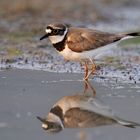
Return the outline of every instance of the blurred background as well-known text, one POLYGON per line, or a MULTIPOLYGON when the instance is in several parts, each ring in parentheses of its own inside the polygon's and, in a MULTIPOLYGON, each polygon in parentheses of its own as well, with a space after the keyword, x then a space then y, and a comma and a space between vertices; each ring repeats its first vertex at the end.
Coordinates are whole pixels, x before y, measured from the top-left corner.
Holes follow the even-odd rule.
POLYGON ((40 43, 39 38, 44 33, 44 29, 47 25, 49 23, 56 21, 64 22, 69 23, 76 26, 81 26, 99 29, 102 30, 114 32, 129 31, 140 30, 140 1, 138 0, 79 0, 0 0, 0 58, 1 62, 9 63, 17 61, 18 58, 22 59, 24 58, 27 63, 27 58, 32 57, 32 58, 37 56, 39 58, 43 56, 43 59, 46 55, 43 48, 47 46, 48 42, 46 41, 40 43))

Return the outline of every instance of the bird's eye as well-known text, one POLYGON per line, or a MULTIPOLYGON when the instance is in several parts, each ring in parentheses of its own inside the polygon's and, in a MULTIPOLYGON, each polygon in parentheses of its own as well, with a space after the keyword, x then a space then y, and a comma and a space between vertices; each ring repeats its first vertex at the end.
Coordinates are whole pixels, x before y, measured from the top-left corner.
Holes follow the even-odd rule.
POLYGON ((60 31, 56 29, 54 31, 53 29, 53 34, 56 34, 60 31))
POLYGON ((54 125, 53 124, 49 124, 49 129, 55 128, 54 127, 54 125))

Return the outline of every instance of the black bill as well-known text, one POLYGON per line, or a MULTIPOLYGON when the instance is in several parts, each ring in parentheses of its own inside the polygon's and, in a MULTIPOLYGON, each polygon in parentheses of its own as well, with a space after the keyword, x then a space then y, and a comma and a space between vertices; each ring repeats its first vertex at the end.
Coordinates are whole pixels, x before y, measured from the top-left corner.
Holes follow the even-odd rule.
POLYGON ((42 40, 48 37, 48 34, 46 34, 39 39, 42 40))
POLYGON ((43 123, 47 122, 46 121, 46 120, 38 116, 35 117, 43 123))

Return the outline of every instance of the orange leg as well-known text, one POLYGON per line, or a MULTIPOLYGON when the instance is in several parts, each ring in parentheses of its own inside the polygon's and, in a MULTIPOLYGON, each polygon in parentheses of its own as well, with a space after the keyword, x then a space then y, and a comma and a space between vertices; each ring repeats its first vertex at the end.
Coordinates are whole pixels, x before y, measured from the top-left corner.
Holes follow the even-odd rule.
POLYGON ((92 74, 95 74, 96 72, 96 68, 97 68, 95 63, 94 62, 93 60, 92 63, 92 74))
POLYGON ((94 97, 96 96, 96 91, 92 85, 91 85, 89 81, 84 81, 84 93, 86 93, 88 89, 92 91, 90 92, 92 92, 94 97))
POLYGON ((96 72, 96 65, 92 59, 89 59, 92 65, 92 69, 89 73, 88 66, 88 62, 85 62, 85 73, 84 80, 88 81, 89 76, 92 74, 94 75, 96 72))
POLYGON ((89 63, 85 62, 85 73, 84 80, 88 80, 88 64, 89 63))
POLYGON ((85 80, 84 83, 84 93, 86 93, 88 89, 89 88, 87 82, 89 82, 85 80))

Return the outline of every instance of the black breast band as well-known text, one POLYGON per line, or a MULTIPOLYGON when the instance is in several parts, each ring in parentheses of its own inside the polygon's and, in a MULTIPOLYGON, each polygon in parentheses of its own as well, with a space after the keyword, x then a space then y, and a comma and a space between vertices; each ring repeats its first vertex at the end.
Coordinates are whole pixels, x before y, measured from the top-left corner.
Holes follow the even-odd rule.
POLYGON ((65 38, 60 42, 53 44, 54 48, 58 51, 60 52, 64 50, 65 48, 66 39, 67 37, 66 36, 68 35, 65 35, 65 38))
POLYGON ((50 111, 50 113, 52 113, 59 117, 62 121, 64 120, 63 116, 63 112, 61 108, 58 106, 53 107, 50 111))

